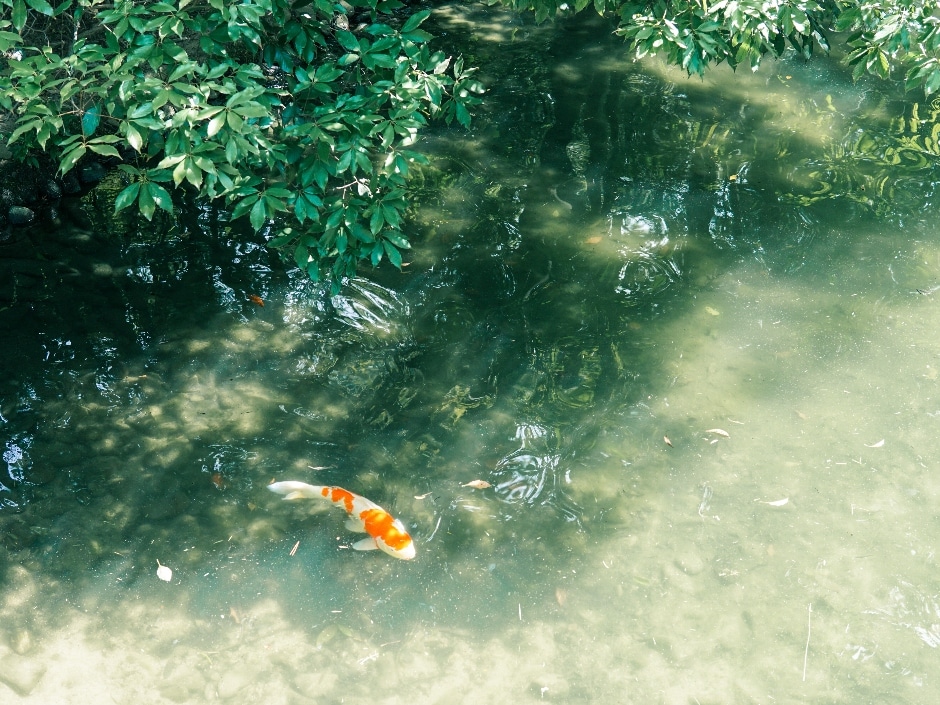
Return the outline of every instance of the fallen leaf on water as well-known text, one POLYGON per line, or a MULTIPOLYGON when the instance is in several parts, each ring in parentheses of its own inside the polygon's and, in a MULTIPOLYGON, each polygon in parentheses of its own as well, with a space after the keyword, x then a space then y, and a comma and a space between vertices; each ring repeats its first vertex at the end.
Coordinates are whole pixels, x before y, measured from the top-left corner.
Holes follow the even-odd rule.
POLYGON ((214 486, 215 485, 217 489, 222 490, 226 488, 227 484, 224 478, 221 473, 217 472, 211 476, 211 480, 214 486))
POLYGON ((567 600, 567 592, 564 588, 556 587, 555 594, 556 601, 559 606, 564 606, 567 600))
POLYGON ((668 437, 664 435, 663 438, 664 441, 668 446, 673 447, 673 445, 671 441, 668 437))
POLYGON ((716 309, 710 306, 706 306, 704 310, 705 310, 705 312, 712 316, 719 316, 720 312, 716 309))
POLYGON ((883 447, 885 443, 884 439, 881 440, 871 445, 865 444, 867 448, 878 448, 883 447))
POLYGON ((490 483, 484 480, 477 479, 461 485, 463 487, 468 487, 476 489, 485 489, 491 487, 490 483))
POLYGON ((773 501, 767 501, 757 500, 764 504, 777 507, 786 505, 789 501, 787 497, 782 499, 773 501))
POLYGON ((258 295, 253 294, 248 296, 249 300, 261 307, 264 307, 264 300, 258 295))
POLYGON ((159 560, 157 560, 158 566, 156 573, 158 578, 163 581, 167 582, 171 582, 173 575, 173 570, 166 566, 161 564, 159 560))
POLYGON ((709 429, 704 432, 709 433, 713 433, 726 438, 730 438, 730 434, 726 431, 722 429, 718 428, 712 428, 714 429, 709 429))
POLYGON ((593 245, 596 244, 600 243, 602 241, 602 237, 600 236, 594 236, 585 240, 585 244, 593 245))

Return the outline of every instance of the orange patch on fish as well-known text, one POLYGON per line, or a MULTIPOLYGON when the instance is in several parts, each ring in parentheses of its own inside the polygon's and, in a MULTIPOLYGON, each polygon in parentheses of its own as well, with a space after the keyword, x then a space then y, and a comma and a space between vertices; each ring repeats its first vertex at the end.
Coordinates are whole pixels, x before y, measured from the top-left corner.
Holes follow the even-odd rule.
POLYGON ((400 531, 396 528, 394 518, 383 509, 368 509, 360 513, 366 531, 370 536, 379 537, 390 547, 396 550, 403 550, 412 540, 408 534, 400 531))
POLYGON ((324 487, 321 491, 322 495, 337 504, 341 503, 348 514, 352 514, 353 510, 354 494, 340 487, 324 487))

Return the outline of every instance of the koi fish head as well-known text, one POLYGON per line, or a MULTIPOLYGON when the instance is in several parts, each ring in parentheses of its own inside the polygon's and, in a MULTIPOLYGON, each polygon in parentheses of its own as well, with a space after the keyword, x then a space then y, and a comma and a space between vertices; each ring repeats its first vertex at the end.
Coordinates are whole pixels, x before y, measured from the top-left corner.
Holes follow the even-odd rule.
POLYGON ((374 541, 377 547, 384 552, 399 559, 410 560, 414 558, 416 554, 414 542, 401 522, 380 508, 369 508, 359 514, 365 530, 374 541))

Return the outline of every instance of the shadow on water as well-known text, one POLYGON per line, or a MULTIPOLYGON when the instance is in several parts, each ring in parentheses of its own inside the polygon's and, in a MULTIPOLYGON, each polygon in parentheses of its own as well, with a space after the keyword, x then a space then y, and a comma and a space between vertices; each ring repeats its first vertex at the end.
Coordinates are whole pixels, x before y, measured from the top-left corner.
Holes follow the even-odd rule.
MULTIPOLYGON (((548 616, 564 610, 567 582, 591 547, 643 511, 643 496, 693 455, 664 445, 647 402, 667 396, 676 378, 666 361, 664 330, 681 332, 689 349, 708 339, 715 317, 705 304, 718 277, 745 260, 810 290, 826 275, 814 256, 853 258, 852 235, 833 232, 832 224, 861 218, 852 207, 834 216, 824 188, 840 182, 786 154, 816 149, 811 136, 762 130, 762 123, 784 120, 768 106, 716 97, 712 84, 664 81, 645 68, 609 60, 614 45, 597 42, 598 23, 531 30, 534 40, 502 48, 503 83, 495 88, 478 132, 457 145, 451 133, 427 144, 440 155, 415 218, 421 227, 410 268, 355 280, 335 299, 286 272, 258 241, 195 209, 160 238, 120 238, 114 223, 98 213, 90 228, 26 234, 0 251, 4 283, 0 356, 11 373, 0 381, 0 420, 8 478, 0 479, 0 584, 7 641, 16 653, 30 654, 22 633, 39 640, 77 618, 74 612, 24 609, 22 595, 98 615, 107 626, 95 639, 127 644, 141 639, 158 664, 143 667, 179 688, 162 696, 180 702, 210 685, 220 691, 251 654, 280 640, 296 651, 267 666, 309 697, 336 696, 336 677, 351 660, 361 666, 397 634, 436 629, 425 643, 458 653, 462 639, 511 637, 531 604, 548 616), (274 477, 349 486, 403 516, 419 543, 419 560, 410 565, 351 554, 337 514, 276 502, 263 488, 274 477), (200 587, 164 593, 154 576, 158 560, 173 566, 177 582, 200 587), (173 650, 180 640, 206 669, 221 668, 221 678, 205 678, 173 650), (299 683, 304 658, 316 665, 321 681, 299 683), (135 601, 186 619, 163 622, 135 601), (635 441, 635 455, 623 455, 622 438, 635 441), (844 238, 844 248, 820 242, 820 236, 844 238)), ((355 689, 423 667, 403 654, 393 675, 379 669, 355 689)), ((688 427, 669 431, 677 442, 705 428, 689 417, 688 427)), ((841 341, 826 341, 814 351, 823 358, 841 341)), ((824 99, 813 118, 829 118, 824 99)), ((769 394, 773 380, 751 392, 769 394)), ((585 635, 571 627, 572 644, 585 635)))

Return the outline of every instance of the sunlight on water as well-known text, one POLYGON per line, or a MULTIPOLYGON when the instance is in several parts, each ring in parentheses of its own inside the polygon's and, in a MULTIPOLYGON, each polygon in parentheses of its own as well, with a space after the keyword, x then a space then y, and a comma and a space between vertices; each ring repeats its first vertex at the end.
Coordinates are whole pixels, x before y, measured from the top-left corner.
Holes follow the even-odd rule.
POLYGON ((910 130, 911 104, 850 84, 832 63, 781 62, 746 77, 718 71, 704 82, 599 54, 591 24, 521 30, 516 39, 492 21, 484 26, 506 76, 474 136, 427 142, 443 166, 429 168, 415 227, 415 259, 402 272, 355 279, 336 297, 285 271, 265 249, 199 215, 203 236, 185 230, 128 247, 77 227, 4 246, 4 259, 20 263, 0 301, 5 371, 0 390, 0 702, 44 703, 544 703, 927 703, 940 697, 935 665, 940 639, 937 496, 940 257, 931 165, 905 157, 908 169, 888 183, 879 172, 899 131, 910 130), (402 520, 418 546, 415 561, 355 550, 342 510, 315 502, 283 502, 264 488, 273 479, 340 485, 366 496, 402 520), (838 134, 858 127, 877 145, 860 157, 838 134))

